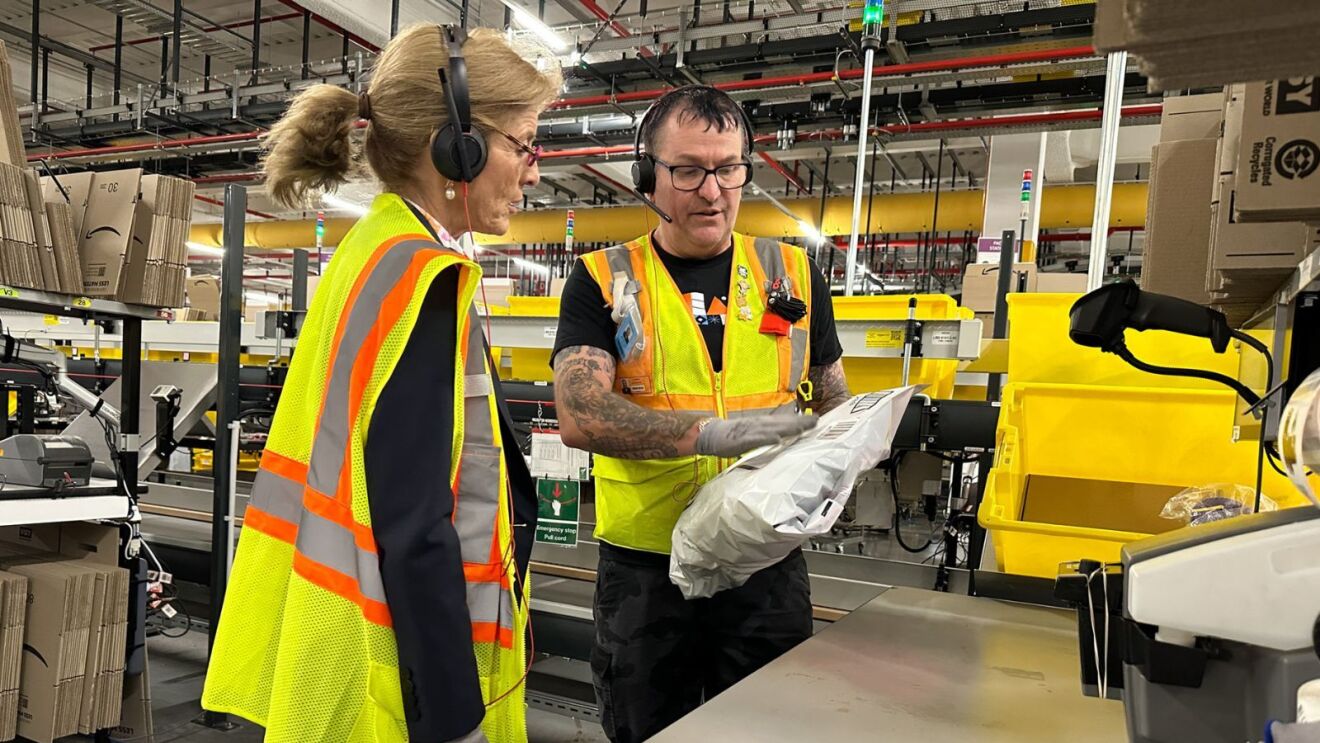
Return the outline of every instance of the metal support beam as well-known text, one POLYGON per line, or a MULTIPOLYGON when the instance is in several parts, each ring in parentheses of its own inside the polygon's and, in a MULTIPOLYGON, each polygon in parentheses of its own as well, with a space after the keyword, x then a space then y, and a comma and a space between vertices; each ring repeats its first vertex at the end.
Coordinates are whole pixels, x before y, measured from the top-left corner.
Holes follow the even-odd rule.
POLYGON ((44 113, 47 107, 47 103, 49 99, 49 61, 50 53, 49 49, 42 49, 41 79, 40 112, 44 113))
MULTIPOLYGON (((114 65, 110 60, 100 58, 87 52, 46 37, 40 37, 39 46, 59 55, 83 64, 88 64, 113 73, 114 65)), ((11 24, 0 22, 0 36, 8 41, 26 46, 32 44, 33 36, 30 30, 25 30, 11 24)), ((134 82, 154 84, 152 80, 144 76, 124 71, 123 76, 134 82)), ((33 55, 34 67, 38 61, 35 52, 33 55)), ((35 91, 35 74, 32 81, 35 91)))
POLYGON ((32 0, 30 41, 31 47, 30 76, 30 97, 35 115, 40 113, 38 94, 39 56, 41 46, 40 27, 40 19, 41 15, 40 0, 32 0))
POLYGON ((85 108, 92 108, 93 88, 93 81, 94 69, 96 69, 89 65, 85 67, 86 75, 85 108))
POLYGON ((301 65, 301 79, 308 79, 309 75, 309 60, 310 50, 311 20, 312 20, 310 11, 304 10, 302 16, 303 23, 302 28, 301 65))
POLYGON ((166 94, 166 86, 168 78, 168 70, 170 58, 170 37, 167 35, 161 35, 161 63, 160 76, 158 84, 159 91, 162 96, 166 94))
POLYGON ((223 231, 224 255, 222 261, 220 318, 216 400, 217 415, 213 473, 212 531, 210 588, 211 630, 208 636, 208 651, 212 648, 223 606, 232 554, 232 525, 230 507, 235 474, 230 465, 234 454, 235 436, 230 424, 237 422, 239 409, 238 380, 242 309, 243 262, 246 201, 246 190, 242 185, 228 184, 225 190, 223 231))
POLYGON ((1088 291, 1098 288, 1102 283, 1107 261, 1107 242, 1114 172, 1116 159, 1124 81, 1127 64, 1127 52, 1112 52, 1107 57, 1106 87, 1103 106, 1099 160, 1096 185, 1096 198, 1091 230, 1091 241, 1087 285, 1088 291))
MULTIPOLYGON (((400 11, 400 0, 391 0, 390 31, 390 38, 392 39, 398 35, 400 11)), ((509 12, 506 6, 506 14, 505 19, 507 28, 509 20, 509 12)))
POLYGON ((173 36, 173 52, 171 78, 174 92, 177 96, 180 78, 182 41, 181 37, 183 8, 182 0, 174 0, 172 38, 173 36))
POLYGON ((293 253, 293 264, 291 309, 296 312, 306 311, 308 307, 307 285, 309 257, 308 251, 303 249, 295 249, 293 253))
MULTIPOLYGON (((122 83, 122 61, 123 39, 123 20, 122 15, 117 14, 115 21, 115 41, 114 46, 112 76, 113 104, 117 106, 120 102, 120 91, 122 83)), ((114 120, 118 120, 117 113, 114 120)))
POLYGON ((260 67, 261 23, 262 0, 253 0, 253 26, 251 46, 252 59, 251 66, 253 71, 252 76, 253 83, 258 79, 257 71, 260 67))

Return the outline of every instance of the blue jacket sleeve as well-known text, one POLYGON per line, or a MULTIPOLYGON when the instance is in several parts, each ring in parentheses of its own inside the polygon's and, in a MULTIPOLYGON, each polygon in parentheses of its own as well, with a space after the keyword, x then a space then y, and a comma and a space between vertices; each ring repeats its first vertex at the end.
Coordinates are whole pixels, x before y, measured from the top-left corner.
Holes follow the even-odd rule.
POLYGON ((453 420, 454 352, 457 329, 457 272, 451 268, 439 274, 430 287, 401 358, 379 396, 368 431, 364 455, 372 525, 398 649, 405 716, 411 741, 448 741, 472 732, 482 721, 485 711, 478 682, 459 541, 452 522, 454 499, 448 480, 453 420))

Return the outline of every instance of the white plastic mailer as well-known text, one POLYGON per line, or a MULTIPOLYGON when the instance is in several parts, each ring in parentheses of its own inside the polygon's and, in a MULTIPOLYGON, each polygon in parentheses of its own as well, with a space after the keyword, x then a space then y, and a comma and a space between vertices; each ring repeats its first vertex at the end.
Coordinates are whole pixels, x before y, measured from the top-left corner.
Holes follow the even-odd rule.
POLYGON ((860 474, 887 458, 902 415, 916 387, 907 387, 858 395, 821 417, 818 426, 796 439, 754 451, 702 486, 677 523, 673 533, 669 577, 688 599, 708 597, 724 589, 740 586, 755 573, 782 560, 809 537, 827 533, 837 520, 860 474))

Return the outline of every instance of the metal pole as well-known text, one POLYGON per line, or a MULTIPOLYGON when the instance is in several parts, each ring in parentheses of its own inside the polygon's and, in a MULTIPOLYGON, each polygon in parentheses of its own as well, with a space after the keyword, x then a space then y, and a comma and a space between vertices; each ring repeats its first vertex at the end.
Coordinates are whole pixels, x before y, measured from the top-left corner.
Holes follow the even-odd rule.
POLYGON ((172 30, 173 42, 171 79, 175 96, 179 95, 178 87, 180 79, 181 59, 181 32, 183 8, 181 0, 175 0, 173 11, 173 26, 172 30))
POLYGON ((310 74, 309 65, 309 50, 311 27, 311 12, 304 9, 303 14, 302 45, 301 54, 301 79, 308 79, 310 74))
POLYGON ((853 207, 849 245, 847 254, 845 295, 853 296, 856 265, 856 256, 862 199, 862 186, 867 142, 870 125, 870 110, 873 80, 874 46, 866 46, 864 56, 864 67, 863 88, 858 130, 859 134, 856 167, 853 190, 853 207))
MULTIPOLYGON (((1000 262, 996 298, 993 337, 999 339, 1006 338, 1007 322, 1007 296, 1011 289, 1012 269, 1014 261, 1015 235, 1012 230, 1005 230, 1002 234, 1000 262)), ((999 400, 1002 381, 1002 374, 990 374, 987 386, 987 400, 994 402, 999 400)))
MULTIPOLYGON (((117 14, 115 22, 115 35, 113 61, 113 77, 112 81, 113 99, 113 104, 117 106, 120 102, 120 91, 122 80, 123 20, 122 15, 117 14)), ((117 122, 120 114, 115 114, 114 118, 117 122)))
POLYGON ((261 25, 261 13, 263 0, 254 0, 252 42, 252 75, 251 79, 254 84, 257 80, 257 71, 260 66, 261 25))
MULTIPOLYGON (((391 5, 390 28, 390 38, 393 39, 398 33, 400 10, 400 0, 392 0, 391 5)), ((506 28, 507 26, 508 10, 506 7, 506 28)))
POLYGON ((1127 52, 1112 52, 1107 57, 1106 85, 1102 116, 1102 127, 1096 187, 1096 198, 1091 230, 1091 239, 1087 286, 1088 291, 1098 288, 1103 281, 1107 252, 1107 242, 1114 171, 1115 166, 1124 81, 1127 64, 1127 52))
POLYGON ((293 254, 292 301, 292 310, 296 312, 306 311, 308 307, 307 284, 309 258, 308 251, 303 249, 295 249, 293 254))
POLYGON ((34 113, 39 114, 38 101, 38 81, 40 58, 40 19, 41 13, 40 0, 32 0, 31 19, 31 54, 30 77, 30 95, 34 113))
POLYGON ((229 529, 231 516, 229 509, 231 483, 235 474, 228 466, 232 459, 230 425, 238 417, 238 380, 242 314, 242 287, 245 217, 247 202, 245 186, 229 184, 225 188, 223 234, 224 254, 222 258, 218 372, 216 404, 217 412, 215 446, 213 461, 213 503, 211 561, 211 630, 208 636, 208 652, 213 644, 225 596, 230 558, 229 529))

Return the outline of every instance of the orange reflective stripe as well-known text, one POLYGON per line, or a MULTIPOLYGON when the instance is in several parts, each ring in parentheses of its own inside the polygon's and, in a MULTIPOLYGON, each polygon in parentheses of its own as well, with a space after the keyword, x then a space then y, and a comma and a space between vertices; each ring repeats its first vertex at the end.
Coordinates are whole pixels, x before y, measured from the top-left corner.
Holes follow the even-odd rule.
POLYGON ((498 554, 495 561, 487 563, 476 563, 464 562, 463 567, 465 580, 469 582, 498 582, 507 586, 508 578, 505 565, 498 559, 498 554))
POLYGON ((795 396, 783 390, 778 390, 773 392, 749 394, 726 398, 726 407, 730 410, 765 409, 773 409, 795 400, 795 396))
POLYGON ((250 504, 245 509, 243 525, 245 529, 250 527, 261 533, 292 545, 295 543, 297 535, 297 525, 269 514, 250 504))
POLYGON ((363 398, 368 384, 372 378, 380 350, 388 335, 413 299, 421 272, 432 259, 450 251, 437 249, 425 249, 415 252, 404 272, 385 296, 380 306, 377 319, 355 358, 349 380, 347 407, 349 415, 348 435, 344 443, 345 448, 344 465, 340 468, 336 499, 351 506, 353 473, 351 455, 353 444, 351 433, 357 426, 363 398))
POLYGON ((373 533, 369 527, 357 522, 353 516, 352 507, 308 487, 304 493, 303 506, 306 510, 352 531, 355 544, 363 550, 374 553, 377 551, 373 533))
POLYGON ((305 482, 308 469, 308 465, 280 454, 269 449, 265 449, 262 454, 260 462, 260 467, 286 479, 301 482, 305 482))
POLYGON ((366 620, 385 627, 392 627, 392 621, 387 604, 366 598, 360 591, 353 579, 314 561, 300 553, 295 552, 293 559, 293 569, 302 577, 312 583, 359 606, 366 620))
POLYGON ((488 622, 472 622, 472 637, 474 642, 495 643, 506 649, 513 648, 514 634, 511 630, 496 623, 488 622))

